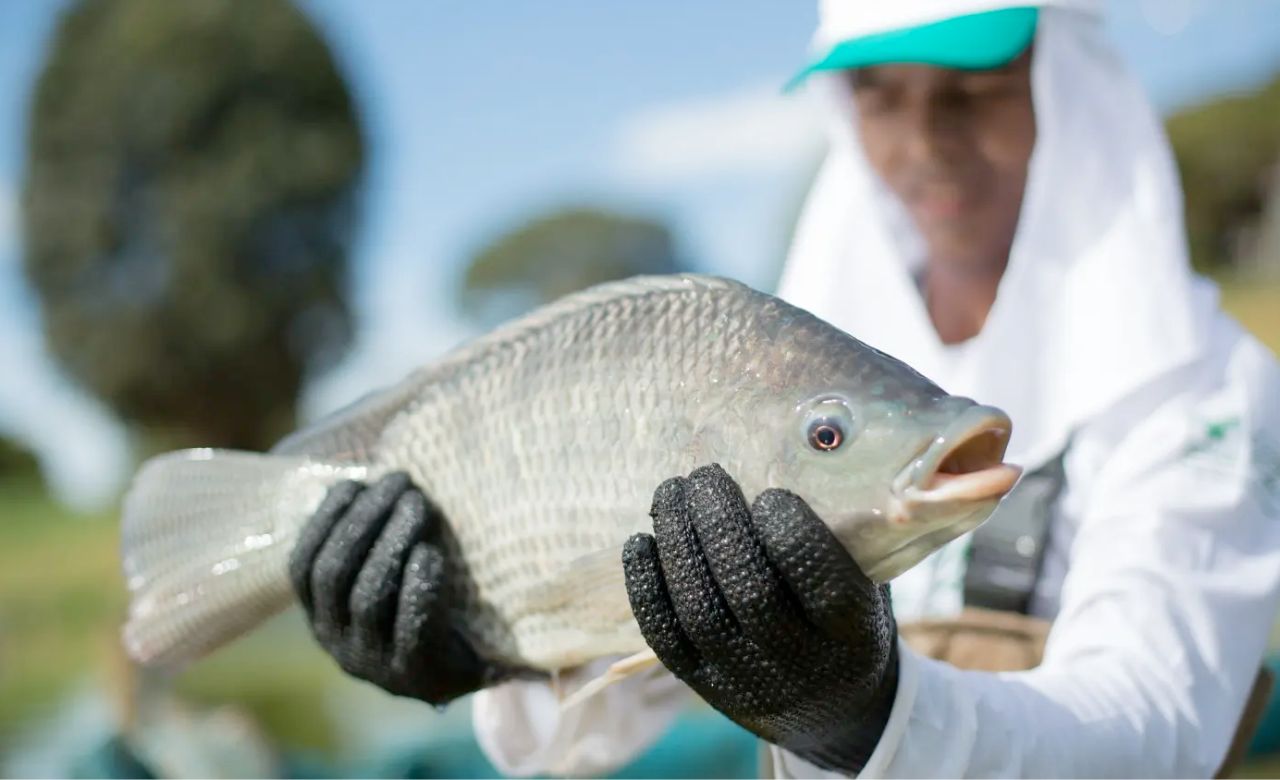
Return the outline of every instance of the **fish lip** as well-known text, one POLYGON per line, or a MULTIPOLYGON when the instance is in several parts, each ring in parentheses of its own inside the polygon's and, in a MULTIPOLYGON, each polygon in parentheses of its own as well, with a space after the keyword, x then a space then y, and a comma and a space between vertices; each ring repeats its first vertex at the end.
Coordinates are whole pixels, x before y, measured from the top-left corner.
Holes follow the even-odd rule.
POLYGON ((868 566, 864 573, 876 583, 888 582, 913 565, 912 561, 919 561, 926 556, 918 555, 911 557, 911 552, 923 549, 927 551, 935 550, 960 535, 981 524, 981 520, 964 522, 962 526, 957 523, 950 523, 933 528, 925 532, 911 537, 880 556, 876 562, 868 566), (904 557, 908 558, 908 563, 901 562, 904 557))
POLYGON ((1012 431, 1012 422, 1006 413, 994 407, 975 405, 965 410, 914 457, 908 463, 893 480, 891 490, 901 506, 950 502, 988 500, 1006 494, 1021 476, 1021 467, 1002 462, 1012 431), (942 484, 933 484, 940 468, 948 457, 978 437, 995 433, 999 445, 995 461, 991 466, 948 477, 942 484))

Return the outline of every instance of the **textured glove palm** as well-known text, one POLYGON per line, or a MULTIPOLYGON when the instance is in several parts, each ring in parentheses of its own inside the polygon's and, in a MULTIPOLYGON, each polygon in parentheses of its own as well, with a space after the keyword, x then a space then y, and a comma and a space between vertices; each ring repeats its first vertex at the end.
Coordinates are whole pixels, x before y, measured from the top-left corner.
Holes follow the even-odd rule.
POLYGON ((714 707, 749 731, 828 770, 856 773, 862 769, 883 732, 897 687, 896 627, 886 586, 872 584, 802 499, 783 490, 766 490, 749 509, 737 485, 719 466, 709 466, 663 483, 655 493, 653 508, 654 535, 638 534, 626 542, 623 558, 630 601, 643 635, 665 666, 714 707))
POLYGON ((370 486, 348 481, 333 487, 304 529, 289 561, 291 579, 316 640, 348 674, 378 685, 389 692, 441 705, 504 678, 508 671, 480 659, 460 628, 453 623, 449 606, 449 569, 441 538, 442 524, 437 512, 404 473, 388 475, 370 486))

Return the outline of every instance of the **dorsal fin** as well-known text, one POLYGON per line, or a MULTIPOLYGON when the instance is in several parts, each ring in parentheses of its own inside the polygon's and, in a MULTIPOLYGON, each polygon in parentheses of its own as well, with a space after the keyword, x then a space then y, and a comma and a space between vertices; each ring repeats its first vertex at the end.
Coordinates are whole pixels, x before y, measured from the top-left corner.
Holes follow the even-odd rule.
POLYGON ((719 277, 695 274, 638 276, 604 283, 570 294, 521 316, 457 348, 438 361, 417 370, 396 385, 368 394, 338 411, 286 437, 272 449, 273 454, 305 455, 335 463, 368 463, 374 459, 379 438, 393 418, 411 404, 426 384, 488 354, 492 348, 503 345, 598 303, 629 297, 691 289, 750 290, 742 283, 719 277))
POLYGON ((504 344, 599 303, 652 294, 697 289, 731 291, 752 291, 749 287, 737 281, 708 275, 686 273, 663 275, 643 275, 599 284, 570 294, 537 308, 498 327, 461 347, 437 364, 437 368, 471 361, 496 344, 504 344))
POLYGON ((328 462, 339 463, 365 464, 373 460, 381 434, 394 416, 408 406, 423 384, 419 370, 397 384, 371 392, 344 407, 285 437, 272 448, 271 453, 281 455, 303 455, 328 462))

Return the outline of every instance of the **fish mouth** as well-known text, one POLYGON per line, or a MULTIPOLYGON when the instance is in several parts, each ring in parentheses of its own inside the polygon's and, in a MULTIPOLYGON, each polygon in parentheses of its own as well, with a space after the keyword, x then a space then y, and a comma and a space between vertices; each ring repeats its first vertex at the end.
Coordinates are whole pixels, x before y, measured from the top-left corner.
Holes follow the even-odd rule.
POLYGON ((1012 430, 1012 422, 1005 413, 993 407, 976 405, 967 409, 930 442, 928 446, 899 473, 892 483, 893 493, 904 507, 975 502, 1000 498, 1009 492, 1021 476, 1022 468, 1003 462, 1012 430))

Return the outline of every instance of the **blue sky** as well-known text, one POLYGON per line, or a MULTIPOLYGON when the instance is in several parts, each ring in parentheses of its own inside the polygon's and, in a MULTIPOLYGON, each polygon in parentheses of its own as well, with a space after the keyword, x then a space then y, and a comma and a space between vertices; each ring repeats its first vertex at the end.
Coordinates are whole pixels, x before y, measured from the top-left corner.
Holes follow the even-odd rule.
MULTIPOLYGON (((472 251, 499 232, 561 205, 610 205, 664 220, 675 229, 684 254, 701 269, 767 286, 809 166, 822 147, 815 119, 803 97, 786 98, 777 91, 802 58, 817 12, 809 0, 717 0, 602 3, 597 0, 370 0, 298 0, 331 44, 356 96, 370 143, 363 222, 355 250, 359 340, 346 362, 307 390, 305 414, 321 414, 378 385, 385 384, 471 335, 454 316, 452 302, 461 265, 472 251)), ((37 311, 21 280, 14 196, 21 186, 23 141, 29 90, 63 0, 4 0, 0 10, 0 431, 36 447, 51 483, 67 501, 85 506, 111 498, 129 469, 125 437, 106 412, 63 380, 41 350, 37 311)), ((1270 0, 1118 0, 1112 3, 1109 30, 1163 111, 1224 91, 1248 89, 1280 70, 1280 4, 1270 0)))

